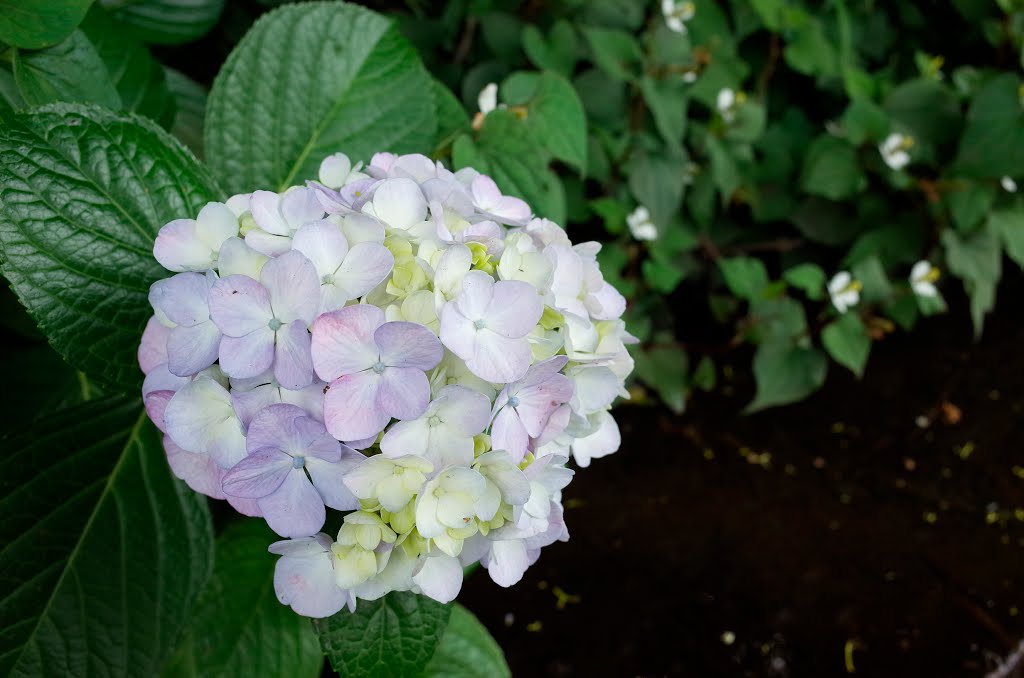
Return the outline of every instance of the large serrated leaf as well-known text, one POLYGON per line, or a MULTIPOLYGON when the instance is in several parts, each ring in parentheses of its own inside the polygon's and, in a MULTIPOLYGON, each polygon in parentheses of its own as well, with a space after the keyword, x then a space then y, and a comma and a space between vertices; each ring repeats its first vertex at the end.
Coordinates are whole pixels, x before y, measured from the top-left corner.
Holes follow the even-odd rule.
POLYGON ((117 90, 107 71, 98 51, 81 30, 76 30, 55 46, 39 50, 15 50, 13 56, 13 71, 18 90, 27 105, 34 106, 61 101, 70 102, 95 103, 111 109, 119 109, 121 101, 117 90))
POLYGON ((117 19, 125 23, 130 31, 138 38, 148 43, 163 44, 177 44, 189 42, 200 38, 216 24, 225 5, 225 0, 101 0, 100 4, 110 9, 117 19))
POLYGON ((428 663, 434 655, 448 624, 452 606, 440 604, 426 597, 406 592, 393 592, 376 601, 359 601, 355 614, 344 610, 329 618, 314 621, 313 625, 319 635, 322 648, 335 670, 343 676, 366 678, 399 676, 410 678, 424 675, 428 663))
POLYGON ((501 648, 487 630, 469 610, 456 602, 453 607, 449 623, 436 652, 427 667, 426 674, 432 678, 509 678, 511 673, 501 648))
POLYGON ((150 121, 133 116, 120 116, 93 106, 58 105, 11 117, 0 130, 0 268, 52 344, 72 365, 103 382, 128 391, 142 383, 135 356, 141 331, 151 312, 147 302, 149 284, 169 274, 152 258, 152 243, 161 225, 175 218, 195 217, 202 205, 218 193, 210 176, 181 145, 150 121))
POLYGON ((318 641, 308 619, 298 615, 276 599, 273 580, 276 557, 267 551, 267 546, 279 539, 261 520, 242 520, 229 526, 216 540, 216 562, 210 584, 201 596, 191 627, 190 636, 182 646, 174 663, 164 674, 164 678, 197 675, 209 678, 243 676, 258 676, 262 678, 315 678, 320 675, 324 662, 318 641))
POLYGON ((217 176, 232 193, 258 189, 279 189, 316 177, 319 164, 327 154, 342 151, 354 158, 367 159, 374 151, 430 152, 437 127, 432 81, 411 45, 401 36, 392 21, 355 5, 332 2, 286 6, 268 13, 257 22, 232 53, 215 82, 208 103, 205 134, 206 157, 217 176))
POLYGON ((0 0, 0 41, 18 48, 38 49, 56 44, 69 35, 80 22, 93 0, 0 0))
POLYGON ((0 544, 0 676, 154 676, 173 650, 208 577, 213 557, 212 525, 205 500, 172 477, 163 454, 159 432, 148 420, 136 399, 116 398, 93 402, 56 414, 5 443, 0 469, 0 544))
POLYGON ((169 89, 163 68, 144 46, 131 36, 124 26, 98 6, 93 6, 80 27, 93 44, 118 92, 123 110, 129 110, 154 119, 165 128, 170 127, 175 115, 175 101, 169 89))

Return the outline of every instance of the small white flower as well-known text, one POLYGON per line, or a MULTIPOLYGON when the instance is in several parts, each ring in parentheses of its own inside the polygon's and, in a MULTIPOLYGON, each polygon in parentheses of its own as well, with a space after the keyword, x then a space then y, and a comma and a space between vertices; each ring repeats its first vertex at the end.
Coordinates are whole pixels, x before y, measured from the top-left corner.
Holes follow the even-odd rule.
POLYGON ((909 277, 909 283, 914 293, 922 297, 933 297, 937 296, 938 292, 934 282, 938 279, 940 274, 939 269, 926 260, 921 260, 914 265, 909 277))
POLYGON ((693 83, 697 80, 698 76, 697 70, 687 70, 683 75, 683 81, 687 83, 693 83))
POLYGON ((745 94, 742 92, 736 92, 729 88, 725 88, 719 91, 716 100, 716 108, 723 119, 728 123, 732 122, 735 116, 736 108, 745 101, 745 94))
POLYGON ((679 2, 678 3, 673 0, 662 0, 661 6, 663 15, 667 26, 671 31, 681 34, 685 34, 687 30, 685 23, 694 17, 696 9, 695 4, 689 1, 679 2))
POLYGON ((1017 190, 1017 185, 1015 181, 1012 177, 1008 176, 1001 177, 1000 184, 1004 190, 1010 193, 1015 193, 1017 190))
POLYGON ((497 84, 492 82, 486 85, 481 91, 478 96, 478 106, 481 113, 486 115, 494 110, 498 107, 497 102, 497 96, 498 88, 497 84))
POLYGON ((328 156, 323 160, 319 168, 318 177, 321 183, 330 188, 337 189, 349 183, 368 178, 361 170, 364 163, 359 162, 354 165, 346 154, 340 152, 328 156))
POLYGON ((856 305, 859 301, 859 293, 862 286, 860 282, 853 279, 852 275, 847 271, 839 271, 828 284, 828 289, 832 303, 840 313, 845 313, 847 309, 856 305))
POLYGON ((626 221, 633 236, 636 240, 643 241, 648 241, 655 240, 658 235, 657 227, 652 223, 649 210, 644 206, 640 205, 632 213, 627 216, 626 221))
POLYGON ((879 151, 885 163, 892 169, 898 171, 902 169, 910 162, 911 158, 908 150, 913 147, 914 142, 913 138, 899 133, 892 133, 879 146, 879 151))

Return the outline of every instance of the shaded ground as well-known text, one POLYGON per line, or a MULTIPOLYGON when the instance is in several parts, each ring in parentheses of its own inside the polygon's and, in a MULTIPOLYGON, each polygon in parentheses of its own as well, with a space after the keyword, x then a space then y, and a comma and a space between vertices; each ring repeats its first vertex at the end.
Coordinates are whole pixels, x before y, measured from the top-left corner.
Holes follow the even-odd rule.
POLYGON ((625 440, 620 452, 583 470, 566 493, 571 541, 548 547, 517 588, 501 590, 482 572, 469 579, 460 598, 487 625, 506 652, 515 676, 847 676, 984 676, 1024 633, 1024 433, 1018 423, 1024 403, 1024 326, 1012 300, 1021 292, 1020 280, 1000 293, 1001 312, 990 320, 982 342, 972 343, 964 310, 923 324, 913 337, 895 336, 877 346, 862 383, 834 365, 825 389, 805 403, 743 418, 735 414, 750 395, 750 384, 735 384, 733 397, 704 397, 681 417, 637 407, 618 410, 625 440))

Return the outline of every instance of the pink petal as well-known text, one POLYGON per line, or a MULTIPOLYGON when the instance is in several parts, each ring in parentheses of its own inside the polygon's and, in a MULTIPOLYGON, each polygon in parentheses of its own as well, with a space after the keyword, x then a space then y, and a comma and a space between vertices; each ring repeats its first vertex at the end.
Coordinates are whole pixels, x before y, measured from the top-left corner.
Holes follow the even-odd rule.
POLYGON ((268 328, 259 329, 241 337, 235 337, 225 336, 221 338, 219 349, 220 366, 224 373, 233 378, 246 378, 258 376, 271 367, 274 357, 274 333, 268 328))
POLYGON ((299 319, 303 320, 307 325, 311 325, 319 309, 319 297, 320 283, 315 267, 302 253, 292 250, 268 262, 263 267, 261 273, 261 281, 269 293, 273 316, 284 324, 299 319))
POLYGON ((573 387, 571 380, 560 374, 554 374, 542 384, 518 391, 516 396, 519 400, 519 405, 515 408, 524 426, 531 437, 536 437, 541 435, 552 413, 561 405, 566 402, 572 397, 573 387))
POLYGON ((292 233, 303 225, 321 219, 325 212, 317 197, 317 191, 307 188, 301 187, 294 189, 288 190, 281 199, 280 206, 280 211, 292 233))
POLYGON ((292 458, 280 450, 272 449, 265 449, 244 457, 223 476, 223 490, 228 495, 236 497, 256 499, 265 497, 278 489, 292 469, 292 458))
POLYGON ((484 318, 487 328, 507 338, 523 337, 530 333, 539 321, 543 312, 543 304, 534 287, 528 283, 521 281, 500 281, 494 285, 493 296, 484 318))
POLYGON ((323 525, 326 517, 325 507, 322 499, 307 477, 302 469, 291 469, 278 489, 267 496, 260 498, 258 503, 269 526, 279 535, 289 537, 300 537, 316 534, 323 525))
POLYGON ((425 371, 437 366, 443 356, 443 348, 437 337, 426 327, 417 323, 402 321, 384 323, 373 334, 380 353, 380 359, 386 366, 417 368, 425 371))
POLYGON ((281 196, 274 192, 259 190, 253 192, 250 198, 250 211, 257 225, 263 230, 271 234, 282 236, 287 236, 292 233, 280 212, 281 196))
POLYGON ((343 376, 331 383, 324 399, 324 409, 325 423, 328 430, 336 439, 347 441, 356 441, 376 435, 386 426, 391 417, 377 405, 377 394, 382 381, 381 376, 370 369, 353 374, 343 376))
POLYGON ((270 302, 270 295, 263 285, 249 277, 241 275, 231 275, 216 282, 209 294, 209 315, 225 335, 236 337, 243 336, 261 328, 266 328, 268 323, 273 317, 270 302))
POLYGON ((280 602, 291 607, 296 613, 310 617, 319 618, 328 617, 340 611, 348 600, 348 594, 336 584, 330 552, 322 549, 320 554, 312 557, 282 557, 275 566, 274 579, 275 592, 280 602))
POLYGON ((143 396, 144 404, 148 416, 161 432, 166 432, 166 425, 164 419, 164 412, 169 402, 174 395, 174 391, 166 390, 156 390, 147 393, 143 396))
POLYGON ((301 320, 297 320, 282 327, 276 334, 274 369, 275 378, 283 388, 297 390, 308 386, 313 380, 313 373, 309 333, 301 320))
POLYGON ((376 401, 378 407, 392 417, 399 419, 414 419, 425 413, 430 397, 429 381, 423 371, 415 368, 387 367, 381 375, 382 378, 376 401))
POLYGON ((355 305, 321 315, 313 325, 311 349, 313 365, 317 375, 327 382, 344 375, 368 369, 378 362, 379 354, 374 337, 374 331, 385 322, 384 312, 375 306, 365 305, 355 305))

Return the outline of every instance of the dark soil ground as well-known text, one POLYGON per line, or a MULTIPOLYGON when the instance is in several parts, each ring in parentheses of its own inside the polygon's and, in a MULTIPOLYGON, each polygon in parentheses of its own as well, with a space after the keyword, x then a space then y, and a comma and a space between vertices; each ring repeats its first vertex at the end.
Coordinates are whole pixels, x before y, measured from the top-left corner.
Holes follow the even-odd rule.
MULTIPOLYGON (((904 676, 983 676, 1014 648, 1024 630, 1024 430, 1018 424, 1024 404, 1024 323, 1014 300, 1024 289, 1019 279, 1000 291, 1000 311, 989 320, 982 341, 973 343, 964 308, 922 324, 914 334, 891 336, 876 347, 862 382, 834 365, 824 390, 803 403, 750 416, 737 414, 752 392, 749 383, 732 384, 733 396, 700 396, 681 417, 651 408, 622 406, 618 411, 624 439, 620 452, 581 471, 565 495, 571 541, 549 547, 516 588, 500 589, 481 570, 468 581, 459 600, 478 615, 500 643, 516 676, 904 676)), ((738 357, 736 374, 747 371, 738 357)))

